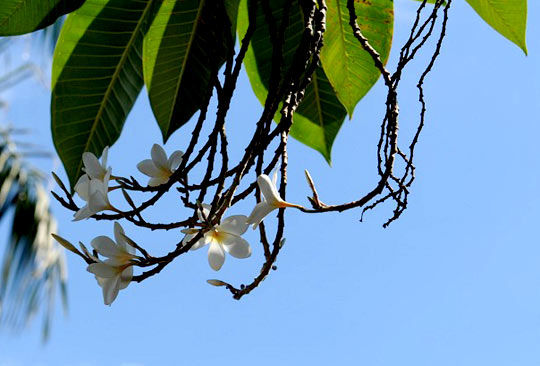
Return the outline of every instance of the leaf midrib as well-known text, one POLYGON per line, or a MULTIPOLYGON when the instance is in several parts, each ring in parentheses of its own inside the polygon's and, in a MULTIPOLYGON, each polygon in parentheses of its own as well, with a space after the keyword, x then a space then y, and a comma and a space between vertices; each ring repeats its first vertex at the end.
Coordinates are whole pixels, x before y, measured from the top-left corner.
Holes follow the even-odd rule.
MULTIPOLYGON (((123 53, 119 63, 111 79, 110 85, 107 89, 104 96, 103 101, 105 101, 101 104, 91 129, 88 135, 88 138, 84 148, 84 152, 88 151, 93 136, 96 130, 98 124, 105 110, 104 106, 107 104, 109 97, 112 92, 122 69, 128 58, 128 56, 134 43, 140 29, 153 2, 153 0, 148 0, 146 7, 141 15, 140 20, 134 30, 123 53)), ((76 173, 78 174, 82 169, 82 163, 83 165, 82 158, 79 162, 76 173)))

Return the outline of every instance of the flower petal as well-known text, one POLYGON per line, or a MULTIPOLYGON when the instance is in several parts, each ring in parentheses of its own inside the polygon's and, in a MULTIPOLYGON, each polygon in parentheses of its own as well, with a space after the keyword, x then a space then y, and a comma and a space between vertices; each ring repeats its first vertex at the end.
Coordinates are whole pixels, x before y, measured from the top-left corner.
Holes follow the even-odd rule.
POLYGON ((220 225, 216 229, 219 231, 221 231, 236 235, 240 235, 244 234, 249 226, 247 222, 247 216, 243 215, 235 215, 227 218, 222 221, 220 225))
POLYGON ((208 260, 211 267, 213 269, 216 271, 220 270, 225 260, 225 253, 222 246, 216 242, 212 242, 209 247, 208 254, 208 260))
POLYGON ((103 262, 96 262, 98 263, 94 263, 90 264, 87 268, 87 271, 94 274, 99 277, 106 278, 110 278, 114 277, 118 275, 118 268, 107 264, 103 262))
POLYGON ((91 241, 91 246, 100 254, 106 257, 111 258, 117 257, 125 254, 125 251, 117 245, 113 240, 106 236, 98 236, 91 241))
MULTIPOLYGON (((196 250, 202 247, 208 243, 205 239, 205 236, 204 236, 198 240, 190 249, 191 250, 196 250)), ((197 234, 186 234, 182 242, 184 246, 185 245, 193 239, 197 234)))
POLYGON ((102 286, 103 292, 103 296, 105 305, 111 305, 112 303, 116 298, 119 292, 120 288, 120 276, 112 277, 109 281, 105 281, 103 287, 102 286))
POLYGON ((255 229, 260 223, 269 213, 275 209, 275 207, 270 206, 267 201, 263 201, 261 202, 260 202, 256 205, 248 218, 246 222, 249 224, 253 224, 253 229, 255 229))
POLYGON ((130 283, 133 276, 133 266, 129 266, 121 273, 120 278, 119 289, 121 290, 126 288, 129 284, 130 283))
POLYGON ((77 221, 89 218, 90 217, 94 214, 89 208, 88 205, 86 205, 81 208, 74 214, 74 218, 73 221, 77 221))
POLYGON ((174 172, 179 166, 182 160, 183 154, 184 154, 182 151, 178 150, 172 153, 168 160, 168 169, 172 172, 174 172))
POLYGON ((124 249, 127 249, 132 246, 127 244, 127 242, 125 238, 124 237, 125 233, 122 227, 119 222, 114 222, 114 234, 115 240, 118 245, 124 249))
POLYGON ((160 145, 156 144, 155 143, 152 147, 151 152, 151 156, 153 161, 157 168, 166 169, 168 169, 168 161, 167 156, 165 151, 160 145))
POLYGON ((137 169, 142 173, 150 177, 153 177, 158 176, 161 174, 161 170, 157 168, 152 159, 145 159, 137 164, 137 169))
POLYGON ((273 206, 282 200, 280 197, 276 187, 268 176, 264 174, 262 174, 257 178, 257 182, 262 193, 264 197, 269 204, 273 206))
POLYGON ((109 146, 106 146, 103 151, 102 153, 101 160, 101 165, 104 170, 107 170, 107 166, 108 154, 109 146))
POLYGON ((75 186, 74 189, 79 196, 85 201, 88 201, 89 195, 89 189, 90 179, 87 174, 85 174, 80 177, 75 186))
POLYGON ((91 213, 94 214, 107 209, 111 206, 110 205, 108 201, 108 198, 100 192, 98 191, 99 192, 94 192, 90 197, 89 201, 88 202, 88 208, 91 213))
POLYGON ((248 242, 239 236, 233 235, 227 235, 223 243, 224 249, 231 255, 236 258, 247 258, 251 256, 251 248, 248 242))
POLYGON ((85 167, 85 171, 91 179, 102 179, 105 173, 105 169, 102 167, 97 158, 93 153, 89 152, 84 152, 82 158, 85 167))
POLYGON ((202 208, 202 214, 200 209, 197 210, 197 214, 200 221, 203 222, 205 221, 205 216, 207 220, 210 213, 211 207, 211 205, 202 203, 204 204, 201 204, 202 208))
POLYGON ((149 186, 153 187, 161 185, 167 182, 168 182, 169 178, 167 175, 167 177, 163 176, 158 176, 160 177, 154 177, 149 180, 148 185, 149 186))

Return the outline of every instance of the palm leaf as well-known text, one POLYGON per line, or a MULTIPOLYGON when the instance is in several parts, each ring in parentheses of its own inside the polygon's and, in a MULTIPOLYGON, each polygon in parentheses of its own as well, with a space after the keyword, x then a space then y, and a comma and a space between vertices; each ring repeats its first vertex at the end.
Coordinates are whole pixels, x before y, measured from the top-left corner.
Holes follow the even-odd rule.
POLYGON ((9 139, 10 131, 1 131, 0 136, 0 220, 7 220, 11 229, 5 244, 3 259, 0 265, 0 325, 8 325, 15 329, 20 329, 42 310, 43 314, 43 336, 45 340, 48 336, 58 287, 60 287, 64 305, 66 305, 66 267, 63 249, 53 243, 51 233, 56 232, 56 222, 51 213, 48 195, 43 185, 44 181, 42 174, 24 162, 14 143, 9 139))

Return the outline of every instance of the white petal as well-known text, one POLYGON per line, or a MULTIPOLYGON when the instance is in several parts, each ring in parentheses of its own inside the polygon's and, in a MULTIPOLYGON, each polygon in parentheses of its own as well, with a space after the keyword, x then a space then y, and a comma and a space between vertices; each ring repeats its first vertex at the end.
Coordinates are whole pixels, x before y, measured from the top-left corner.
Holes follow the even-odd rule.
POLYGON ((264 197, 269 204, 273 206, 278 202, 282 201, 277 191, 277 189, 268 176, 264 174, 262 174, 257 178, 257 182, 262 193, 264 197))
POLYGON ((228 253, 234 257, 239 258, 247 258, 251 256, 251 249, 249 243, 245 240, 239 236, 233 235, 228 235, 225 240, 223 244, 224 248, 228 253))
POLYGON ((110 278, 114 277, 118 275, 118 268, 107 264, 103 262, 96 262, 98 263, 94 263, 90 264, 87 268, 87 271, 92 273, 99 277, 106 278, 110 278))
POLYGON ((101 180, 103 189, 105 193, 108 192, 108 184, 112 174, 112 169, 110 168, 108 168, 105 172, 103 179, 101 180))
POLYGON ((126 288, 129 284, 130 283, 133 276, 133 266, 129 266, 121 273, 120 278, 119 289, 121 290, 126 288))
MULTIPOLYGON (((93 193, 98 192, 100 192, 105 195, 109 194, 108 193, 108 180, 104 181, 96 179, 90 179, 89 184, 89 191, 90 197, 93 193)), ((105 177, 106 178, 108 177, 108 173, 105 177)))
POLYGON ((130 247, 127 243, 124 237, 125 233, 122 227, 119 222, 114 222, 114 234, 115 240, 118 245, 124 249, 128 249, 130 247))
POLYGON ((161 185, 167 182, 168 182, 169 178, 167 175, 167 177, 163 176, 158 176, 160 177, 154 177, 149 180, 148 185, 149 186, 153 187, 161 185))
POLYGON ((202 203, 204 204, 200 205, 202 206, 202 214, 201 212, 198 208, 197 213, 197 214, 200 221, 204 223, 205 219, 204 217, 208 218, 211 209, 211 205, 202 203))
POLYGON ((91 195, 89 200, 88 203, 88 207, 91 213, 94 214, 107 209, 111 206, 110 205, 107 197, 100 192, 96 192, 91 195))
POLYGON ((227 218, 222 221, 220 225, 216 229, 219 231, 221 231, 236 235, 240 235, 244 234, 249 226, 247 222, 247 216, 243 215, 235 215, 227 218))
POLYGON ((117 257, 126 254, 119 246, 117 246, 113 240, 106 236, 98 236, 91 241, 91 246, 100 254, 106 257, 111 258, 117 257))
MULTIPOLYGON (((196 250, 209 243, 206 240, 206 235, 205 235, 196 242, 190 249, 191 250, 196 250)), ((187 234, 182 241, 183 245, 185 245, 191 241, 197 234, 187 234)))
POLYGON ((157 168, 153 161, 154 160, 148 159, 142 161, 137 164, 137 169, 142 173, 150 177, 153 177, 158 176, 161 174, 161 170, 157 168))
POLYGON ((248 225, 249 224, 253 224, 253 228, 255 229, 264 218, 271 212, 276 208, 271 206, 266 201, 262 201, 257 204, 254 208, 247 220, 248 225))
POLYGON ((275 187, 277 187, 278 170, 277 168, 276 168, 273 173, 272 176, 272 182, 275 187))
MULTIPOLYGON (((195 234, 186 234, 183 240, 182 239, 182 244, 185 245, 190 241, 197 235, 195 234)), ((193 248, 194 247, 190 248, 193 249, 193 248)))
POLYGON ((105 173, 105 171, 94 154, 90 152, 84 152, 82 158, 85 168, 85 170, 89 177, 93 179, 102 179, 105 173))
POLYGON ((154 144, 151 150, 151 156, 153 161, 157 168, 166 169, 168 169, 168 161, 166 153, 163 148, 159 145, 158 144, 154 144))
POLYGON ((129 255, 130 254, 134 259, 136 256, 136 249, 135 245, 132 245, 133 241, 133 240, 126 235, 125 234, 125 233, 120 235, 124 239, 124 243, 120 244, 119 245, 123 247, 129 255))
POLYGON ((115 278, 114 277, 110 278, 106 278, 95 276, 95 277, 97 281, 99 286, 102 287, 107 285, 106 283, 107 281, 111 281, 115 278))
POLYGON ((192 250, 196 250, 208 244, 209 243, 204 237, 200 239, 189 249, 192 250))
POLYGON ((178 150, 172 153, 168 160, 168 169, 172 171, 173 172, 178 168, 182 160, 183 154, 184 154, 182 151, 178 150))
POLYGON ((85 174, 80 177, 75 186, 74 189, 79 196, 85 201, 88 201, 89 195, 89 189, 90 179, 87 174, 85 174))
POLYGON ((102 152, 101 161, 102 169, 107 170, 107 166, 108 154, 109 147, 107 145, 102 152))
POLYGON ((225 254, 223 249, 221 245, 215 242, 212 242, 209 247, 208 254, 208 260, 211 267, 213 269, 216 271, 220 270, 225 260, 225 254))
POLYGON ((105 282, 102 288, 103 290, 103 296, 105 305, 110 305, 116 298, 119 292, 120 288, 120 276, 115 276, 117 277, 113 277, 110 281, 105 281, 105 282))
POLYGON ((90 211, 90 210, 87 204, 85 206, 81 208, 74 214, 74 218, 73 221, 77 221, 81 220, 86 219, 92 216, 94 213, 90 211))

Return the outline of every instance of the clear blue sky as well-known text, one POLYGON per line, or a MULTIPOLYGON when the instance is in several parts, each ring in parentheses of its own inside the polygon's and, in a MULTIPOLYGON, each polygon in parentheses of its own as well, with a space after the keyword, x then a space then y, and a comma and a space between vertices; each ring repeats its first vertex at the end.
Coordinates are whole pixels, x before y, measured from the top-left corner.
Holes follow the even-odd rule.
MULTIPOLYGON (((258 247, 250 260, 228 259, 218 275, 207 265, 205 249, 194 253, 171 265, 158 276, 123 290, 111 308, 103 305, 99 287, 80 260, 68 254, 70 315, 56 314, 50 343, 41 345, 39 322, 17 336, 6 331, 0 332, 0 366, 183 365, 265 365, 474 366, 525 366, 540 365, 540 197, 540 154, 537 149, 540 132, 540 4, 529 0, 528 57, 482 22, 463 0, 455 0, 444 50, 427 83, 429 119, 417 151, 418 178, 411 191, 410 206, 401 219, 385 230, 381 226, 391 209, 383 206, 359 223, 360 211, 310 216, 292 210, 287 212, 286 244, 274 272, 258 290, 238 303, 225 290, 207 285, 205 279, 218 278, 236 283, 252 278, 261 260, 258 247)), ((375 141, 382 110, 384 90, 380 83, 358 106, 352 120, 345 123, 336 141, 331 169, 318 154, 293 141, 290 145, 290 201, 304 203, 308 192, 302 170, 309 168, 325 201, 338 202, 353 199, 375 182, 375 141)), ((151 145, 161 139, 145 98, 142 94, 117 144, 111 149, 110 158, 115 173, 134 174, 136 163, 148 156, 151 145)), ((52 149, 49 127, 49 93, 29 82, 10 94, 11 108, 5 119, 35 129, 40 142, 52 149)), ((243 75, 229 122, 230 135, 241 141, 246 125, 252 125, 261 109, 243 75)), ((112 223, 71 223, 71 214, 55 206, 63 237, 88 243, 95 235, 112 235, 112 223)), ((165 252, 181 233, 153 234, 125 225, 126 232, 158 253, 165 252)), ((401 90, 401 133, 405 136, 416 122, 418 108, 414 87, 401 90)), ((396 0, 396 46, 402 41, 417 2, 396 0)), ((177 132, 166 147, 169 152, 185 146, 187 127, 177 132)), ((180 214, 169 203, 155 215, 165 218, 180 214)), ((233 208, 234 213, 248 213, 251 203, 233 208)), ((255 246, 256 235, 250 231, 246 238, 255 246)), ((242 145, 235 143, 238 155, 242 145)))

